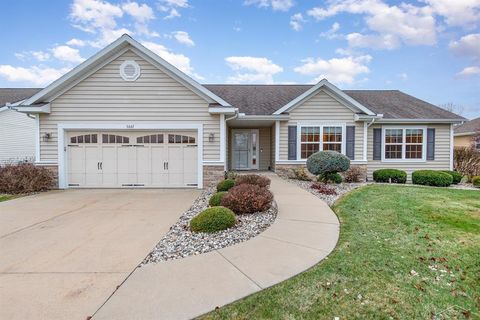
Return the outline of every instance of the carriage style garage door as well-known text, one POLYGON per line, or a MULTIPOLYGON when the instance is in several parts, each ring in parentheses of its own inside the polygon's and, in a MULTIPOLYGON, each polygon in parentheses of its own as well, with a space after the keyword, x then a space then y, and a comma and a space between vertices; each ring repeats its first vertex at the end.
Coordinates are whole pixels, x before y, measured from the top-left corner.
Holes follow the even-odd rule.
POLYGON ((197 186, 197 139, 196 132, 189 131, 175 132, 164 131, 134 132, 120 132, 69 132, 67 136, 67 164, 68 186, 73 187, 177 187, 197 186))

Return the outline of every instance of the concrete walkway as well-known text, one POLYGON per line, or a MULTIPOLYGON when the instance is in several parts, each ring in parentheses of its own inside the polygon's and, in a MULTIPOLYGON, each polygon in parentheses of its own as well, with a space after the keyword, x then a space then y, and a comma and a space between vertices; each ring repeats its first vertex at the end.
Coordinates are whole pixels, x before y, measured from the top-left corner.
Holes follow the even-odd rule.
POLYGON ((306 191, 271 174, 271 190, 274 194, 278 207, 278 217, 272 226, 260 235, 246 242, 205 254, 170 261, 147 265, 136 269, 132 274, 95 314, 93 319, 190 319, 278 283, 306 270, 325 258, 335 248, 339 235, 339 222, 335 214, 323 201, 306 191))

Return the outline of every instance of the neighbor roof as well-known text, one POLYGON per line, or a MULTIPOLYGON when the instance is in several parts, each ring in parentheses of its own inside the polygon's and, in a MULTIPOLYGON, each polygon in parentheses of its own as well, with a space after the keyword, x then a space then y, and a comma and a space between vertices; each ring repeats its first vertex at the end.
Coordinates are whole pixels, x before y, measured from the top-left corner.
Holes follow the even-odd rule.
POLYGON ((480 117, 475 119, 468 121, 463 124, 456 127, 455 126, 454 133, 457 134, 463 134, 480 132, 480 117))
POLYGON ((30 97, 43 89, 40 88, 0 88, 0 107, 5 105, 7 103, 12 103, 20 101, 30 97))
MULTIPOLYGON (((313 87, 313 85, 238 85, 213 84, 204 86, 208 89, 228 102, 234 107, 239 108, 239 112, 251 115, 268 115, 273 113, 297 97, 313 87)), ((367 108, 378 114, 383 114, 383 119, 457 119, 462 120, 464 118, 429 103, 397 90, 341 90, 346 94, 367 108)))

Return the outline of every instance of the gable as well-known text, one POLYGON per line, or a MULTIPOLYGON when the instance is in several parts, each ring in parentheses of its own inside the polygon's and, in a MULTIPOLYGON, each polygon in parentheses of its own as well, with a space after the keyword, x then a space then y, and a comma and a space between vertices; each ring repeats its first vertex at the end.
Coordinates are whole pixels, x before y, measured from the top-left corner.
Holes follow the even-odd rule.
POLYGON ((324 90, 319 90, 319 91, 289 111, 291 119, 300 120, 346 120, 353 121, 355 113, 324 90))
POLYGON ((222 106, 231 107, 228 103, 210 91, 147 48, 126 34, 125 34, 96 54, 55 81, 45 88, 22 103, 23 107, 29 106, 40 103, 50 102, 56 97, 64 92, 93 72, 102 67, 112 59, 122 54, 127 50, 131 50, 162 70, 173 78, 201 96, 210 103, 216 103, 222 106))
POLYGON ((55 104, 68 102, 69 103, 127 104, 136 103, 142 104, 155 103, 164 103, 169 100, 173 103, 181 101, 185 102, 200 103, 207 104, 207 100, 199 95, 195 92, 181 83, 159 68, 148 61, 133 50, 128 50, 87 77, 53 100, 55 104), (120 73, 120 67, 126 60, 134 60, 140 67, 140 76, 134 81, 127 81, 123 79, 120 73))

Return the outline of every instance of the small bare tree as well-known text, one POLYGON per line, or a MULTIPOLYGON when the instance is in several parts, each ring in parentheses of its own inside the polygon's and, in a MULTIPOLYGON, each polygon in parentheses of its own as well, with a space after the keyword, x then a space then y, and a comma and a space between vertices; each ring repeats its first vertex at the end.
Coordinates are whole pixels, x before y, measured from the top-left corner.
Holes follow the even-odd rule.
POLYGON ((454 113, 458 115, 462 115, 464 111, 464 106, 456 104, 453 103, 453 102, 449 102, 444 104, 439 105, 439 107, 447 111, 454 113))

